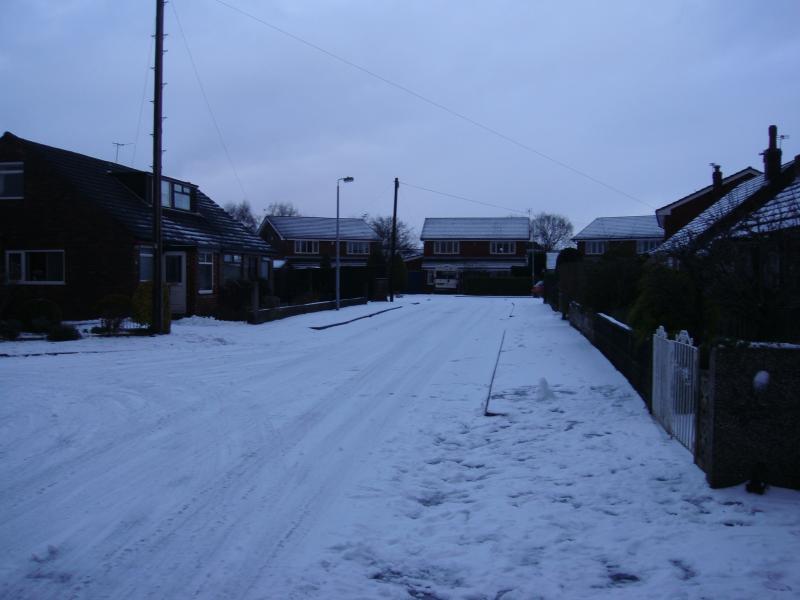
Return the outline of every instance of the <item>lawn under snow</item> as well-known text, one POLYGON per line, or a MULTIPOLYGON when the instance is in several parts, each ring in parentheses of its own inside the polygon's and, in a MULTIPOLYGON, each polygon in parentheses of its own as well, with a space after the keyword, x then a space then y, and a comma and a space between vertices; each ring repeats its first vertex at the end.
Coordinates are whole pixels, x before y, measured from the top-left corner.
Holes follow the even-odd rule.
POLYGON ((193 318, 174 323, 172 335, 155 338, 86 339, 67 343, 28 342, 0 343, 0 598, 238 598, 291 599, 407 598, 428 599, 637 598, 786 598, 800 595, 800 493, 771 487, 763 498, 746 494, 742 487, 711 491, 686 450, 658 429, 629 385, 586 340, 536 299, 406 297, 395 304, 403 308, 321 331, 309 329, 387 309, 387 304, 373 304, 253 326, 193 318), (501 416, 483 417, 482 408, 504 331, 490 409, 501 416))

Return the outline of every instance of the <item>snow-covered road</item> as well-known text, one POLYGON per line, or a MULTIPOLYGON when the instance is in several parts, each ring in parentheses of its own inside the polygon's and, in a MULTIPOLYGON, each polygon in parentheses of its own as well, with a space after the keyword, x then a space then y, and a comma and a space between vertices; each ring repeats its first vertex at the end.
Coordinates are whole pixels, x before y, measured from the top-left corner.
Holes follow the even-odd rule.
POLYGON ((423 297, 401 298, 401 309, 321 331, 309 329, 385 309, 381 304, 302 316, 256 327, 193 318, 176 323, 173 335, 159 338, 89 339, 60 344, 33 342, 1 344, 0 354, 80 353, 0 358, 0 596, 11 598, 425 598, 716 597, 739 598, 793 595, 800 590, 795 560, 800 543, 799 494, 780 489, 756 499, 738 489, 710 491, 685 450, 662 435, 624 379, 576 332, 534 299, 423 297), (490 408, 504 416, 484 418, 481 411, 504 330, 506 334, 490 408))

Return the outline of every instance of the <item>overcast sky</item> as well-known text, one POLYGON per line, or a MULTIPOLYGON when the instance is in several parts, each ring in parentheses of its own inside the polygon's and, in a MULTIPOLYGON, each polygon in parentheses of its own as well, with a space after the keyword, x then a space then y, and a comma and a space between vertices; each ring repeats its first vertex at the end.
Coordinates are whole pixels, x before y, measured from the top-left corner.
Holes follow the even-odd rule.
MULTIPOLYGON (((194 182, 220 204, 247 198, 259 214, 271 201, 293 202, 305 216, 334 216, 336 179, 352 175, 356 181, 342 187, 342 215, 391 214, 394 179, 522 212, 558 212, 570 217, 577 231, 598 216, 646 214, 711 182, 711 161, 729 174, 749 165, 760 168, 770 123, 791 137, 783 142, 785 161, 800 152, 800 4, 797 0, 544 2, 529 0, 352 0, 346 1, 170 0, 166 15, 164 173, 194 182), (448 109, 444 110, 280 32, 276 27, 448 109), (512 140, 508 140, 451 113, 455 112, 512 140), (576 170, 625 193, 618 193, 579 174, 576 170), (570 167, 559 166, 538 152, 570 167)), ((0 128, 31 140, 113 160, 116 142, 136 142, 119 150, 120 163, 150 169, 152 117, 152 40, 155 0, 4 0, 0 34, 0 128)), ((399 217, 420 231, 425 216, 504 216, 517 213, 400 186, 399 217)))

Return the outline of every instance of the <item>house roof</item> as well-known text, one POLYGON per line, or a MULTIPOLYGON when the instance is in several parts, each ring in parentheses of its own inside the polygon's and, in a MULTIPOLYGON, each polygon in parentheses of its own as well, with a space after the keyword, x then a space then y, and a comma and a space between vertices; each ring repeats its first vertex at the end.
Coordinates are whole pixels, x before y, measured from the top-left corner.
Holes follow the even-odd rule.
MULTIPOLYGON (((139 241, 152 241, 152 212, 150 203, 122 181, 123 176, 139 177, 143 185, 151 180, 151 174, 118 164, 23 139, 6 132, 2 139, 15 140, 40 157, 62 178, 67 181, 79 196, 97 206, 132 233, 139 241)), ((180 210, 164 209, 162 213, 162 235, 164 243, 223 249, 232 251, 272 253, 271 247, 257 236, 248 231, 194 185, 188 182, 181 182, 195 189, 196 210, 191 212, 180 210)))
POLYGON ((735 226, 734 230, 737 235, 741 235, 765 233, 800 227, 800 178, 796 178, 794 182, 785 188, 773 198, 767 202, 760 208, 746 217, 735 226))
MULTIPOLYGON (((317 240, 336 240, 336 219, 324 217, 274 216, 267 216, 264 220, 259 231, 263 229, 264 225, 268 222, 283 239, 290 240, 302 239, 317 240)), ((363 219, 355 218, 339 218, 339 239, 353 241, 379 241, 380 237, 363 219)))
MULTIPOLYGON (((740 184, 713 204, 652 252, 669 252, 679 250, 688 246, 711 228, 719 223, 769 183, 765 175, 762 174, 740 184)), ((781 167, 781 173, 785 173, 788 169, 793 168, 793 162, 788 162, 781 167)), ((759 208, 766 208, 767 201, 764 206, 759 208)))
MULTIPOLYGON (((709 193, 713 190, 713 185, 709 185, 688 195, 657 209, 656 214, 660 225, 663 225, 663 218, 671 213, 674 209, 709 193)), ((722 185, 726 186, 747 178, 748 179, 762 174, 762 172, 749 166, 729 176, 722 179, 722 185)))
POLYGON ((424 240, 519 240, 529 241, 530 236, 530 221, 525 217, 482 217, 472 218, 460 217, 458 218, 426 218, 420 238, 424 240))
POLYGON ((652 215, 609 217, 598 217, 571 239, 576 241, 595 240, 630 240, 663 238, 664 232, 658 223, 656 216, 652 215))

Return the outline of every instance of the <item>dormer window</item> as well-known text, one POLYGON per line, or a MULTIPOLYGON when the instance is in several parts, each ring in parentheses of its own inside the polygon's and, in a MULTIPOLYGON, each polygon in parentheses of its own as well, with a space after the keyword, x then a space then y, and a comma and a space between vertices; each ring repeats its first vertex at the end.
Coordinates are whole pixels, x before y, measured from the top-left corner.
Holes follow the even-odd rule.
POLYGON ((22 162, 0 162, 0 199, 23 199, 23 191, 24 171, 22 162))
POLYGON ((187 211, 191 210, 191 187, 180 183, 162 179, 161 190, 161 202, 163 207, 187 211))

